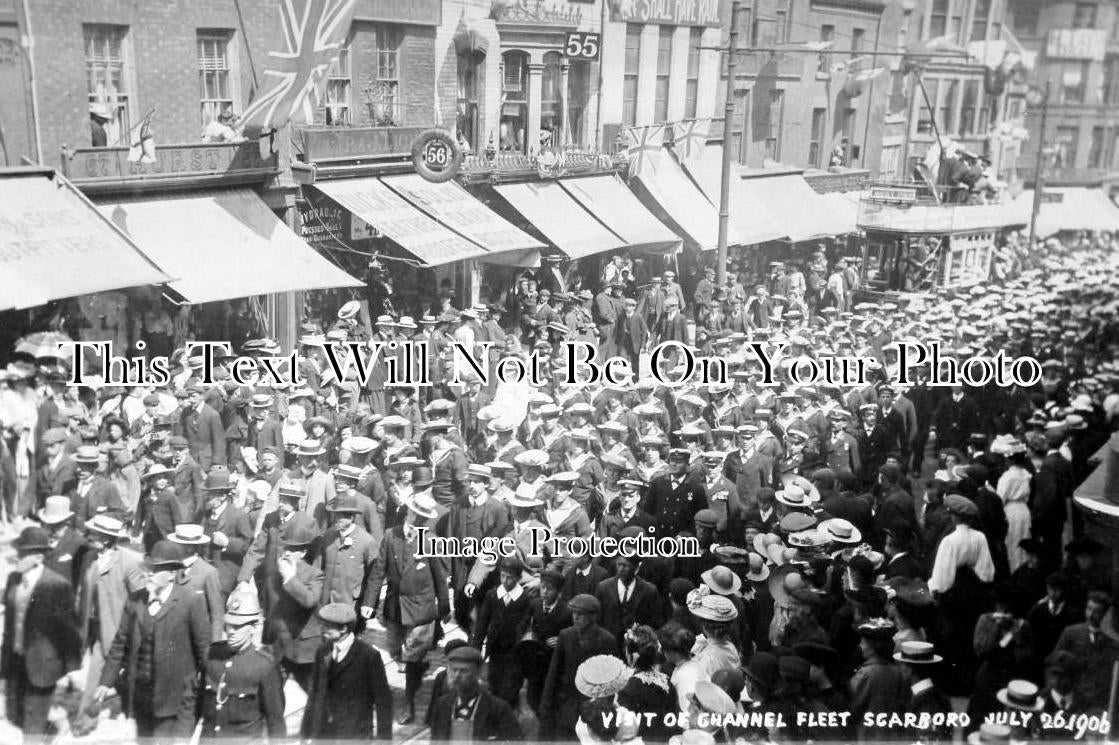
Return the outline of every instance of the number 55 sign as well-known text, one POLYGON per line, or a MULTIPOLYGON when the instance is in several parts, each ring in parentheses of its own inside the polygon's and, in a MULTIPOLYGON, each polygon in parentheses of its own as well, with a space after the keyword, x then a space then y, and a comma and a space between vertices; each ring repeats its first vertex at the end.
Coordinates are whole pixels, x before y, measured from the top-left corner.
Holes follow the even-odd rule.
POLYGON ((572 32, 567 35, 565 47, 565 55, 569 58, 593 60, 599 57, 601 42, 600 33, 572 32))

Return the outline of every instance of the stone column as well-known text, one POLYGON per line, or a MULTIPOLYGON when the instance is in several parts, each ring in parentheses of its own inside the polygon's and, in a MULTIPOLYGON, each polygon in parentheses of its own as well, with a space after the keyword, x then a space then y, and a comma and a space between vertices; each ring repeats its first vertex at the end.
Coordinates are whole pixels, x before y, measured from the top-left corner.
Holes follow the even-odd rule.
POLYGON ((528 86, 528 120, 526 124, 526 134, 527 152, 531 154, 539 150, 540 132, 541 107, 543 63, 530 62, 528 66, 529 77, 528 86))
POLYGON ((558 142, 552 143, 559 147, 565 146, 571 143, 572 124, 570 119, 569 94, 569 85, 570 63, 565 61, 561 66, 561 72, 560 87, 562 131, 558 142))

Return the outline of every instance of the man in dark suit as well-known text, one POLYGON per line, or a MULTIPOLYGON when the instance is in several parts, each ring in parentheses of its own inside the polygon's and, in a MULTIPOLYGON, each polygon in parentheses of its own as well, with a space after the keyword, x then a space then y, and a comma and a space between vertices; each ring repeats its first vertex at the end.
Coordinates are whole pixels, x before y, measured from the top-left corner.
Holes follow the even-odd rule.
POLYGON ((573 625, 559 632, 558 639, 545 682, 540 704, 540 739, 556 738, 566 740, 573 739, 581 705, 585 699, 575 686, 575 677, 579 665, 590 657, 601 654, 619 656, 619 640, 596 623, 601 607, 599 601, 591 595, 577 595, 567 603, 572 615, 573 625))
POLYGON ((381 543, 370 579, 368 595, 376 608, 382 585, 387 583, 383 608, 384 624, 388 633, 389 652, 393 659, 404 664, 406 712, 400 718, 400 724, 410 724, 415 718, 414 699, 421 686, 426 667, 425 656, 435 643, 434 635, 436 622, 450 611, 446 588, 446 571, 442 560, 435 558, 416 558, 417 552, 427 553, 428 549, 420 545, 421 528, 427 528, 438 516, 436 504, 429 492, 416 494, 407 504, 408 511, 404 524, 390 529, 381 543))
POLYGON ((186 550, 167 540, 154 545, 147 562, 150 573, 144 595, 126 605, 117 633, 107 654, 96 697, 100 702, 122 681, 125 689, 121 694, 125 710, 136 722, 138 736, 142 738, 172 739, 189 737, 196 720, 198 677, 204 667, 212 635, 204 597, 175 581, 186 550))
POLYGON ((374 739, 387 741, 392 739, 392 695, 379 652, 352 633, 357 619, 352 602, 334 602, 320 608, 318 614, 323 626, 323 644, 316 653, 301 728, 301 736, 304 741, 331 741, 336 740, 367 741, 374 739))
POLYGON ((212 638, 220 638, 223 629, 222 616, 224 607, 218 570, 201 555, 209 553, 210 538, 204 532, 203 526, 196 524, 180 524, 168 538, 169 542, 183 547, 182 567, 177 574, 176 581, 186 591, 203 597, 207 616, 211 624, 212 638))
MULTIPOLYGON (((656 343, 663 343, 667 341, 687 343, 687 319, 680 310, 680 302, 672 295, 668 295, 665 300, 665 312, 658 325, 656 343)), ((667 348, 663 356, 662 370, 670 371, 675 367, 680 357, 680 350, 675 347, 667 348)))
POLYGON ((0 658, 0 676, 5 682, 6 717, 29 739, 45 735, 52 695, 57 681, 69 672, 78 668, 81 662, 80 642, 74 610, 73 589, 65 578, 45 566, 44 558, 50 547, 47 532, 40 527, 26 527, 13 543, 18 557, 14 572, 9 573, 4 595, 4 632, 0 658))
POLYGON ((902 528, 895 528, 885 530, 886 537, 884 550, 888 559, 885 569, 885 578, 890 579, 896 577, 911 579, 924 579, 927 573, 923 564, 912 552, 915 541, 915 531, 902 528))
POLYGON ((447 655, 448 665, 447 679, 451 690, 434 702, 429 718, 431 728, 430 739, 436 742, 447 741, 455 743, 512 742, 521 740, 522 732, 513 709, 508 703, 483 688, 480 683, 480 671, 483 659, 481 654, 474 646, 457 647, 447 655))
POLYGON ((880 468, 885 462, 887 454, 896 449, 892 444, 893 431, 885 424, 878 420, 876 404, 863 404, 859 409, 861 424, 857 426, 854 434, 858 447, 862 469, 861 478, 863 485, 869 488, 875 483, 880 468))
POLYGON ((598 563, 593 561, 588 552, 569 558, 563 573, 563 585, 561 594, 562 600, 569 601, 577 595, 593 595, 599 584, 610 576, 609 571, 598 563))
POLYGON ((477 620, 471 631, 470 644, 481 651, 485 644, 485 653, 489 660, 488 689, 512 708, 518 706, 520 690, 524 678, 521 663, 513 650, 529 625, 530 611, 530 597, 520 584, 523 568, 518 557, 502 558, 499 571, 500 584, 487 592, 478 607, 477 620))
POLYGON ((691 455, 690 451, 682 448, 673 448, 669 454, 668 462, 670 473, 655 477, 651 483, 642 508, 656 519, 656 536, 674 536, 692 527, 696 513, 708 506, 702 477, 687 473, 691 455))
POLYGON ((1111 605, 1111 598, 1106 592, 1094 590, 1088 593, 1084 622, 1066 627, 1061 633, 1054 650, 1069 652, 1077 658, 1081 670, 1075 689, 1082 705, 1088 709, 1098 711, 1107 707, 1114 662, 1119 658, 1119 643, 1105 633, 1101 625, 1111 605))
POLYGON ((273 411, 274 401, 272 396, 268 394, 253 394, 249 401, 249 419, 244 442, 245 446, 254 448, 259 456, 264 447, 273 447, 282 450, 284 446, 282 430, 282 424, 273 411))
POLYGON ((629 359, 631 372, 635 377, 640 369, 639 361, 641 352, 645 349, 649 342, 649 331, 644 319, 636 312, 637 306, 636 300, 632 298, 625 298, 623 312, 618 316, 612 335, 616 355, 629 359))
POLYGON ((616 355, 617 351, 614 340, 615 329, 619 314, 616 302, 621 296, 622 284, 618 282, 608 282, 594 298, 592 310, 592 316, 597 328, 600 341, 600 351, 604 359, 616 355))
POLYGON ((900 468, 892 464, 885 464, 878 468, 878 479, 882 491, 878 510, 875 518, 877 526, 884 530, 892 531, 896 533, 915 532, 917 528, 917 520, 913 496, 900 486, 898 482, 902 474, 900 468))
POLYGON ((255 576, 263 607, 271 608, 277 598, 282 581, 279 573, 278 560, 283 551, 282 542, 284 534, 298 526, 306 527, 317 533, 317 523, 311 516, 297 510, 306 493, 297 484, 281 483, 277 488, 278 508, 264 516, 261 527, 246 551, 237 576, 237 584, 246 584, 255 576))
POLYGON ((207 559, 218 570, 219 584, 222 595, 222 606, 236 584, 241 565, 247 550, 254 537, 253 528, 245 514, 231 503, 232 493, 235 487, 227 470, 215 468, 207 474, 204 490, 207 511, 202 521, 203 530, 211 538, 207 559))
POLYGON ((734 484, 739 502, 747 512, 758 503, 758 490, 769 486, 772 479, 771 466, 767 466, 767 460, 757 448, 758 426, 747 423, 736 427, 736 442, 739 448, 728 454, 724 462, 723 469, 724 476, 734 484))
POLYGON ((1034 603, 1026 615, 1026 619, 1029 623, 1034 635, 1035 647, 1039 656, 1048 655, 1054 648, 1064 629, 1083 620, 1080 609, 1075 606, 1067 596, 1068 577, 1062 572, 1055 572, 1046 577, 1046 596, 1034 603))
POLYGON ((978 429, 979 422, 977 406, 973 399, 963 392, 962 386, 952 386, 951 395, 941 400, 933 415, 931 436, 935 436, 937 449, 954 448, 962 450, 968 435, 978 429))
POLYGON ((89 555, 89 544, 82 532, 74 527, 74 514, 70 508, 70 499, 62 496, 52 496, 47 498, 45 506, 36 512, 36 516, 43 527, 48 530, 51 549, 45 558, 45 566, 60 575, 70 582, 75 593, 80 585, 89 555))
POLYGON ((305 692, 309 691, 311 673, 316 651, 321 642, 322 625, 317 613, 322 596, 323 572, 313 564, 312 555, 319 534, 313 521, 292 522, 287 525, 280 538, 281 545, 277 565, 280 586, 267 616, 267 630, 281 665, 305 692))
POLYGON ((1032 478, 1030 498, 1032 532, 1044 545, 1044 559, 1053 564, 1060 561, 1063 530, 1068 514, 1067 502, 1071 485, 1071 464, 1060 453, 1059 449, 1063 435, 1046 433, 1047 446, 1040 466, 1032 478))
POLYGON ((911 688, 912 694, 908 710, 917 714, 928 714, 927 720, 942 723, 914 729, 911 734, 919 741, 924 743, 943 742, 953 742, 953 726, 943 724, 946 715, 954 710, 948 696, 936 686, 929 672, 943 659, 934 653, 933 645, 927 642, 915 641, 900 642, 900 648, 892 657, 907 670, 909 679, 913 681, 911 688))
POLYGON ((561 596, 564 580, 563 574, 551 569, 544 569, 540 574, 539 594, 530 601, 530 627, 534 644, 531 652, 535 657, 525 662, 522 667, 526 680, 526 699, 531 709, 539 716, 540 702, 544 683, 560 631, 572 625, 571 613, 561 596))
POLYGON ((78 477, 69 494, 71 504, 70 509, 76 514, 76 524, 80 527, 95 514, 102 512, 121 518, 126 517, 126 512, 117 487, 98 471, 101 455, 97 447, 92 445, 81 445, 72 456, 77 466, 78 477))
POLYGON ((218 412, 204 401, 204 389, 197 383, 188 388, 187 404, 181 414, 180 423, 180 434, 187 439, 192 454, 205 472, 213 465, 226 465, 227 459, 225 436, 225 430, 218 412))
POLYGON ((43 504, 48 496, 68 494, 77 481, 77 467, 71 456, 65 449, 67 434, 65 430, 59 427, 49 429, 43 434, 42 443, 44 451, 36 482, 39 506, 43 504))
POLYGON ((615 576, 602 581, 596 588, 595 595, 601 607, 599 625, 610 633, 619 643, 619 653, 624 632, 636 624, 659 628, 664 620, 662 616, 663 603, 655 587, 649 582, 636 575, 640 562, 632 557, 618 556, 615 560, 615 576))
POLYGON ((198 518, 200 512, 204 506, 204 494, 205 472, 190 453, 190 445, 186 438, 181 436, 172 436, 169 441, 174 461, 174 472, 172 478, 172 485, 178 500, 187 516, 186 522, 190 522, 198 518))

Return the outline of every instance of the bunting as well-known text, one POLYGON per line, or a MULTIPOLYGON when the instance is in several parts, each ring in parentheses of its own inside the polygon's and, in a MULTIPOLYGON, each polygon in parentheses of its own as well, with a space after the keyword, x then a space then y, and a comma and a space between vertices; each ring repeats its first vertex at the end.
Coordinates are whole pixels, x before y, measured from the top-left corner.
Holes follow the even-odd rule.
POLYGON ((663 144, 665 125, 661 124, 640 127, 632 127, 627 130, 627 135, 631 143, 626 152, 630 162, 630 176, 640 175, 645 166, 645 153, 660 150, 663 144))

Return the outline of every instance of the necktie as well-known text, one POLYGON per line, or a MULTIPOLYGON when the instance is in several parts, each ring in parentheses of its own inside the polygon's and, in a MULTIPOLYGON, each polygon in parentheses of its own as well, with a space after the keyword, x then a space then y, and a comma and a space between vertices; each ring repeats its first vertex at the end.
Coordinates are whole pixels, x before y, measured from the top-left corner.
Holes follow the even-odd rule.
POLYGON ((159 598, 155 598, 150 601, 148 607, 149 612, 152 617, 156 616, 160 611, 162 607, 162 602, 159 598))
POLYGON ((343 654, 341 648, 337 646, 333 647, 332 655, 333 661, 336 663, 341 661, 343 654))
POLYGON ((624 585, 622 593, 621 601, 623 605, 627 602, 630 596, 632 588, 632 585, 624 585))
POLYGON ((511 599, 509 595, 507 594, 503 596, 503 602, 505 606, 509 605, 511 599))

